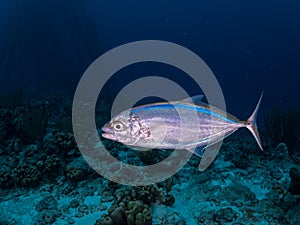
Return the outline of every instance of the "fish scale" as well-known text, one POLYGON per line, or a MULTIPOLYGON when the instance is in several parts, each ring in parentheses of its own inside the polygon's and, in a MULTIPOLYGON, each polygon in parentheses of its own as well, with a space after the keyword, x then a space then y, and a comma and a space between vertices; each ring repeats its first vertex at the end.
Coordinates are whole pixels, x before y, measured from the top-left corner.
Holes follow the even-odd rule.
MULTIPOLYGON (((188 100, 177 101, 173 102, 161 102, 139 106, 122 112, 113 118, 102 129, 103 131, 102 136, 109 139, 115 140, 130 146, 147 148, 166 149, 185 149, 199 156, 201 152, 196 150, 197 146, 204 148, 222 140, 226 137, 242 127, 246 127, 252 133, 261 149, 262 146, 256 124, 256 119, 259 107, 263 94, 262 94, 252 114, 246 121, 242 121, 230 114, 201 102, 196 104, 194 103, 200 99, 198 95, 188 100)), ((218 151, 205 151, 201 162, 207 160, 202 164, 209 165, 216 156, 218 151)))
MULTIPOLYGON (((197 145, 205 143, 207 144, 209 140, 214 141, 220 137, 214 134, 224 131, 221 136, 225 136, 238 126, 239 127, 244 125, 239 125, 238 120, 233 123, 229 123, 226 119, 222 119, 213 115, 208 111, 202 112, 200 106, 196 106, 180 103, 166 104, 168 103, 160 105, 154 105, 146 107, 141 107, 134 109, 131 113, 139 118, 141 123, 150 128, 158 125, 165 124, 165 129, 168 129, 168 134, 164 136, 167 146, 164 145, 164 141, 160 143, 162 148, 181 148, 186 147, 183 145, 188 143, 189 147, 193 144, 197 145), (183 135, 181 146, 179 145, 178 136, 183 135), (170 143, 170 139, 174 139, 174 147, 170 143), (196 112, 197 114, 197 118, 191 115, 196 112), (191 133, 197 134, 195 137, 195 135, 191 137, 191 133), (232 127, 232 129, 228 128, 232 127)), ((154 142, 153 145, 157 146, 154 142)))

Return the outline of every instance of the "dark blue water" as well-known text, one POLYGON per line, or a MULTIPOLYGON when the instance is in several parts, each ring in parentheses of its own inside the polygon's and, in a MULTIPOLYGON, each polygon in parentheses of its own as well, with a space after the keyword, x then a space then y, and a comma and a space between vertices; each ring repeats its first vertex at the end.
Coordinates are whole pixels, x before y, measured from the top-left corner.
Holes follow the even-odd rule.
MULTIPOLYGON (((123 224, 264 224, 299 224, 300 156, 299 138, 300 118, 300 0, 149 0, 0 0, 0 224, 123 224), (98 103, 94 118, 90 118, 81 112, 90 112, 91 104, 80 101, 72 105, 74 93, 83 74, 96 59, 108 51, 123 44, 144 40, 161 40, 178 44, 196 53, 212 70, 222 89, 228 112, 242 120, 247 119, 252 112, 262 92, 264 93, 258 115, 258 127, 264 151, 260 151, 253 135, 244 128, 226 138, 215 161, 204 171, 199 172, 199 163, 208 165, 218 152, 215 148, 199 149, 205 153, 201 159, 193 155, 180 171, 164 182, 150 186, 134 188, 116 183, 132 185, 131 180, 140 185, 140 180, 154 181, 182 163, 181 152, 175 160, 156 167, 151 167, 172 155, 174 151, 131 149, 127 146, 128 140, 135 144, 148 139, 160 141, 180 142, 185 140, 175 140, 179 130, 166 125, 179 123, 174 117, 164 118, 167 123, 156 126, 156 118, 143 121, 146 117, 132 114, 125 118, 119 117, 111 119, 111 103, 123 87, 139 78, 146 76, 158 76, 170 79, 186 90, 191 95, 201 94, 202 90, 186 73, 175 67, 158 62, 142 62, 126 66, 115 73, 101 90, 98 103), (101 142, 93 143, 95 137, 88 127, 97 125, 101 142), (149 172, 138 174, 139 169, 125 166, 124 164, 142 167, 151 165, 149 172), (111 157, 102 153, 105 149, 112 156, 125 164, 111 162, 111 157), (105 123, 105 135, 101 136, 101 129, 105 123), (155 121, 154 126, 147 121, 155 121), (167 136, 174 133, 174 137, 167 136)), ((162 100, 159 96, 145 98, 136 89, 137 105, 162 100)), ((199 130, 207 133, 211 128, 205 123, 199 130)), ((98 86, 92 83, 84 87, 89 90, 98 86)), ((112 66, 116 61, 112 58, 106 65, 112 66)), ((226 132, 235 128, 227 125, 226 132)), ((210 133, 218 138, 221 133, 210 133)), ((204 137, 198 143, 208 142, 204 137)), ((152 115, 161 116, 157 110, 152 115)), ((181 54, 173 55, 181 60, 181 54)), ((104 74, 99 73, 100 78, 104 78, 104 74)), ((125 57, 132 55, 129 51, 125 57)))
MULTIPOLYGON (((84 0, 73 1, 69 0, 60 1, 56 0, 37 1, 33 0, 0 1, 0 83, 2 91, 20 88, 30 92, 46 94, 55 91, 62 91, 72 96, 80 78, 89 65, 99 56, 109 50, 122 44, 134 41, 152 39, 173 42, 188 48, 200 56, 214 72, 222 88, 229 111, 242 118, 248 116, 252 110, 262 90, 266 91, 262 107, 267 108, 277 104, 294 105, 300 105, 299 83, 300 79, 300 3, 296 0, 252 1, 222 0, 206 1, 202 0, 186 1, 110 1, 84 0)), ((166 76, 172 75, 173 79, 193 95, 199 92, 198 88, 183 72, 167 66, 146 64, 148 65, 132 65, 128 70, 132 75, 122 79, 115 76, 104 94, 112 95, 129 82, 144 74, 166 76)))

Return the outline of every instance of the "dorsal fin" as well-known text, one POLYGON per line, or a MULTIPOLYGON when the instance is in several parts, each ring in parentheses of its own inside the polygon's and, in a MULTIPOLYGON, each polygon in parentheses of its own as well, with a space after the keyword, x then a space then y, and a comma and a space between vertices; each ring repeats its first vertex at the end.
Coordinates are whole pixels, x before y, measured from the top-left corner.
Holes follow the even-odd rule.
POLYGON ((186 102, 194 104, 198 104, 203 103, 202 101, 204 97, 204 95, 194 95, 196 96, 189 97, 180 101, 185 102, 186 102))

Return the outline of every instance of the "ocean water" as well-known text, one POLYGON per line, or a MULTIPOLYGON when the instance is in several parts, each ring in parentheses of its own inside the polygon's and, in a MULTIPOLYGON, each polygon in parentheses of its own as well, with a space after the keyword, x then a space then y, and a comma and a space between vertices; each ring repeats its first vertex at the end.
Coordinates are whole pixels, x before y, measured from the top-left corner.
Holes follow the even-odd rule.
MULTIPOLYGON (((122 1, 70 0, 16 0, 0 2, 0 225, 21 224, 147 225, 172 224, 300 224, 300 96, 299 92, 300 76, 300 4, 297 0, 251 1, 228 0, 146 1, 126 0, 122 1), (203 101, 231 114, 242 120, 247 120, 254 109, 262 92, 263 96, 256 120, 264 151, 260 150, 252 134, 243 128, 226 138, 221 145, 206 149, 206 153, 218 148, 218 154, 212 164, 203 171, 199 171, 200 158, 194 155, 185 161, 182 152, 169 149, 144 149, 133 147, 102 137, 102 128, 114 116, 131 107, 163 101, 178 101, 190 96, 203 94, 203 101)), ((134 117, 124 123, 142 127, 143 122, 134 117)), ((138 135, 152 135, 145 130, 139 130, 138 135)))

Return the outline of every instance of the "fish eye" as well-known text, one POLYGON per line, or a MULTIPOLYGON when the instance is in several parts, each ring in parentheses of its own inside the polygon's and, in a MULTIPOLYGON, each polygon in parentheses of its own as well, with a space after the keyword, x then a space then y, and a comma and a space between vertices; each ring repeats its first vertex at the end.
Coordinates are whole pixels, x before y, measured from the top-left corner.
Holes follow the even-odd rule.
POLYGON ((117 131, 120 131, 124 129, 124 125, 120 122, 116 122, 113 124, 113 128, 117 131))

